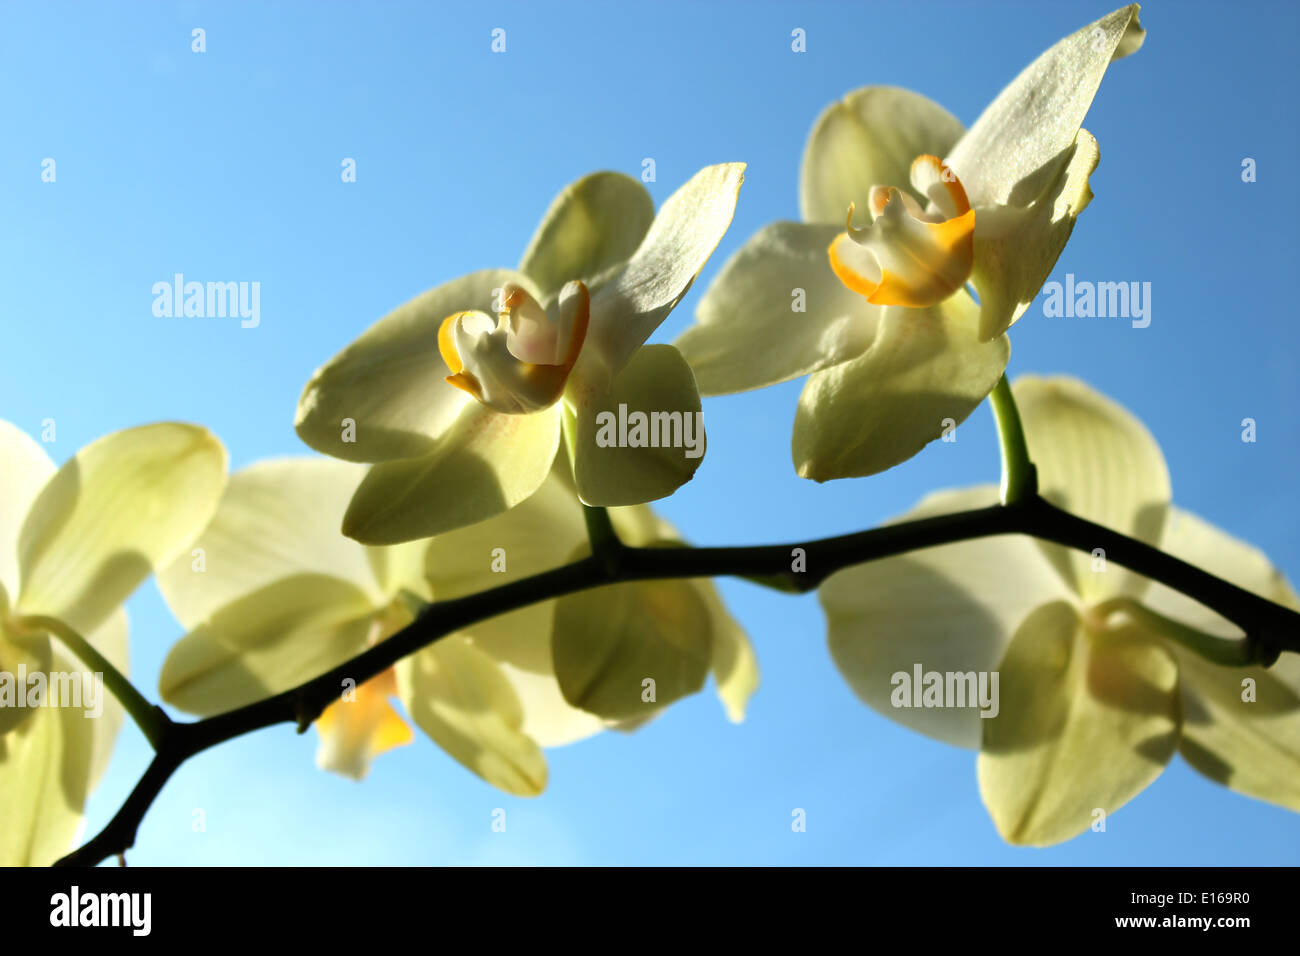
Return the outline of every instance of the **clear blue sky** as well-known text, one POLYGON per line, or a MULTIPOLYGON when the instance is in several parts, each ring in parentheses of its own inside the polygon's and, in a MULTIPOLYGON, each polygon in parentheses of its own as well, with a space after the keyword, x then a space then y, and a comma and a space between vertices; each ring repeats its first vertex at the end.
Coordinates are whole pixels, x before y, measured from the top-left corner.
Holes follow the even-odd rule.
MULTIPOLYGON (((514 265, 553 194, 578 176, 604 167, 639 174, 643 157, 657 161, 657 202, 704 164, 740 159, 750 164, 734 225, 694 291, 656 337, 675 338, 722 261, 764 222, 797 216, 797 166, 812 120, 831 99, 873 82, 911 87, 936 99, 966 123, 1039 51, 1118 5, 1117 0, 1041 3, 466 3, 462 4, 22 3, 0 8, 0 325, 0 415, 38 435, 43 418, 57 420, 56 461, 109 430, 174 417, 208 424, 228 445, 234 465, 306 451, 291 429, 296 398, 310 371, 389 309, 431 286, 478 268, 514 265), (178 271, 194 278, 261 281, 261 324, 153 317, 151 286, 178 271), (358 183, 339 182, 344 157, 357 159, 358 183), (207 53, 190 53, 193 27, 206 29, 207 53), (507 53, 490 53, 490 32, 507 30, 507 53), (807 30, 807 53, 790 52, 793 28, 807 30), (56 159, 57 183, 40 182, 43 158, 56 159)), ((711 692, 689 700, 634 736, 607 735, 550 753, 550 791, 532 802, 499 795, 423 739, 382 759, 362 785, 314 769, 315 738, 273 728, 196 758, 175 776, 146 820, 131 858, 137 863, 713 863, 1204 864, 1300 862, 1300 817, 1207 783, 1180 761, 1098 833, 1046 851, 1004 846, 979 801, 973 755, 908 732, 860 705, 830 663, 816 598, 791 599, 728 581, 722 588, 759 651, 764 681, 745 724, 729 725, 711 692), (507 833, 490 832, 492 808, 508 809, 507 833), (807 810, 807 833, 790 832, 794 807, 807 810), (191 832, 193 808, 206 810, 207 833, 191 832)), ((1292 2, 1219 5, 1155 0, 1143 8, 1146 48, 1111 68, 1086 124, 1102 144, 1095 194, 1052 278, 1150 281, 1153 310, 1149 329, 1110 319, 1046 319, 1037 307, 1014 329, 1011 371, 1078 374, 1135 411, 1164 445, 1177 502, 1264 548, 1295 582, 1300 580, 1295 481, 1300 443, 1294 193, 1297 8, 1292 2), (1258 420, 1258 443, 1240 442, 1241 418, 1258 420), (1242 158, 1258 161, 1258 183, 1240 182, 1242 158)), ((696 479, 661 508, 697 543, 780 541, 863 528, 903 511, 930 489, 996 480, 997 448, 987 409, 909 463, 877 478, 819 486, 795 478, 788 447, 799 383, 705 403, 711 447, 696 479)), ((131 601, 133 673, 152 694, 166 648, 180 635, 151 582, 131 601)), ((130 728, 90 809, 90 827, 103 825, 146 764, 147 746, 130 728)))

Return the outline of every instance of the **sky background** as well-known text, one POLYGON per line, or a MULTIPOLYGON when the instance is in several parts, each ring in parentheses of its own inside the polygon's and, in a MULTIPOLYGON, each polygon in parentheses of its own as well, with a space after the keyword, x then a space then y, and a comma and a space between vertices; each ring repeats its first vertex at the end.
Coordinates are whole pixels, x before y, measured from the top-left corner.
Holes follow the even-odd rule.
MULTIPOLYGON (((864 84, 902 85, 934 98, 967 124, 1041 50, 1112 9, 1112 2, 994 3, 531 3, 403 4, 6 3, 0 10, 0 416, 39 436, 44 418, 57 422, 56 462, 108 431, 165 418, 203 422, 227 443, 233 466, 306 451, 291 429, 296 400, 311 371, 398 303, 473 269, 514 265, 548 203, 566 183, 599 168, 639 175, 644 157, 656 160, 658 203, 704 164, 743 159, 750 164, 733 226, 693 291, 654 338, 671 342, 726 258, 767 221, 797 218, 797 172, 806 136, 824 105, 864 84), (178 271, 193 279, 261 282, 261 326, 242 330, 237 319, 155 319, 151 286, 178 271), (357 160, 357 183, 339 181, 344 157, 357 160), (192 28, 206 29, 206 53, 190 52, 192 28), (491 53, 491 30, 506 29, 506 53, 491 53), (41 183, 41 161, 56 159, 57 182, 41 183), (807 52, 791 52, 792 29, 806 30, 807 52)), ((763 682, 744 724, 730 725, 711 690, 679 704, 635 735, 609 734, 548 753, 551 786, 539 800, 512 799, 487 786, 423 738, 380 759, 362 785, 314 769, 315 738, 280 726, 218 747, 183 766, 149 812, 130 857, 133 864, 1294 864, 1300 861, 1300 817, 1212 785, 1178 759, 1100 832, 1042 851, 1004 845, 979 800, 974 755, 905 730, 859 703, 832 665, 815 596, 793 598, 726 581, 721 588, 758 650, 763 682), (490 830, 495 807, 508 810, 506 833, 490 830), (792 809, 807 811, 807 832, 791 832, 792 809), (207 832, 192 832, 193 809, 205 810, 207 832)), ((1154 2, 1143 7, 1146 47, 1110 69, 1086 123, 1102 145, 1094 195, 1052 277, 1152 283, 1152 324, 1143 330, 1115 318, 1045 318, 1037 303, 1014 329, 1010 373, 1072 373, 1119 400, 1150 426, 1169 461, 1176 502, 1264 549, 1294 582, 1300 579, 1295 482, 1300 434, 1293 172, 1298 4, 1154 2), (1257 419, 1258 442, 1241 442, 1242 418, 1257 419), (1242 158, 1257 160, 1258 182, 1241 182, 1242 158)), ((705 402, 710 450, 695 479, 660 507, 693 541, 718 545, 785 541, 861 529, 905 511, 928 490, 997 480, 997 445, 988 407, 911 461, 876 478, 819 485, 795 477, 788 449, 800 383, 705 402)), ((133 676, 152 697, 165 651, 181 635, 150 581, 131 600, 133 676)), ((147 744, 128 726, 88 813, 94 831, 110 817, 148 762, 147 744)))

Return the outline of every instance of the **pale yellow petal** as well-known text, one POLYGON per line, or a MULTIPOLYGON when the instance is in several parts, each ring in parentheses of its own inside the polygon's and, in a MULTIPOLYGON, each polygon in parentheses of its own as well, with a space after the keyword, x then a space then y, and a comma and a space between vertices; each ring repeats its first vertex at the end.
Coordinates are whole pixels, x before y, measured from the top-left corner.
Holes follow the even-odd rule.
POLYGON ((835 226, 780 222, 765 226, 728 260, 699 303, 695 323, 675 343, 695 372, 702 395, 716 395, 758 388, 789 380, 857 356, 870 344, 883 308, 867 304, 866 299, 843 284, 831 270, 826 252, 831 242, 844 229, 842 221, 835 226))
POLYGON ((710 669, 715 681, 718 695, 730 720, 734 723, 743 722, 749 701, 759 687, 759 671, 757 658, 746 632, 729 612, 712 581, 704 578, 690 581, 708 609, 711 631, 711 648, 710 669))
POLYGON ((872 86, 855 90, 826 108, 817 120, 805 148, 800 175, 800 200, 802 217, 806 222, 842 225, 849 203, 865 208, 873 185, 907 187, 911 163, 919 154, 945 156, 963 134, 963 125, 942 107, 918 93, 894 87, 872 86))
POLYGON ((511 282, 526 284, 524 278, 508 270, 485 270, 455 279, 418 296, 380 320, 313 374, 299 399, 295 427, 302 441, 319 452, 350 461, 377 462, 422 456, 434 450, 443 434, 454 427, 463 407, 474 400, 444 380, 451 373, 439 353, 438 332, 444 318, 463 311, 495 312, 494 292, 511 282))
POLYGON ((1054 267, 1073 230, 1075 220, 1092 199, 1089 178, 1100 160, 1097 142, 1087 130, 1081 128, 1073 145, 1062 156, 1058 165, 1045 169, 1046 186, 1027 182, 1016 205, 977 208, 975 217, 974 258, 971 281, 979 293, 981 306, 980 335, 985 341, 1003 333, 1028 310, 1054 267))
POLYGON ((85 447, 59 469, 34 501, 20 535, 19 556, 23 586, 17 606, 23 614, 55 616, 83 635, 96 629, 156 567, 167 565, 197 537, 213 515, 226 481, 226 453, 220 442, 203 427, 164 422, 115 432, 85 447))
POLYGON ((795 468, 802 477, 819 481, 876 474, 907 460, 950 428, 962 423, 990 392, 1006 368, 1011 346, 1004 336, 985 343, 978 339, 978 308, 964 291, 929 309, 890 307, 885 310, 872 345, 859 357, 812 374, 800 398, 794 426, 792 451, 795 468))
POLYGON ((280 580, 224 606, 173 646, 163 665, 159 684, 164 700, 181 709, 204 716, 227 711, 287 689, 322 674, 365 650, 372 627, 370 597, 349 582, 320 575, 302 575, 280 580))
MULTIPOLYGON (((915 682, 915 671, 980 675, 995 671, 1018 627, 1037 606, 1069 595, 1063 583, 1029 537, 1002 535, 917 550, 908 554, 854 566, 835 573, 822 584, 818 592, 826 615, 830 650, 837 667, 858 697, 879 713, 917 731, 958 746, 978 748, 986 719, 973 703, 961 708, 895 707, 895 694, 906 679, 909 690, 915 682)), ((933 493, 897 521, 926 518, 998 503, 997 487, 983 487, 933 493)), ((907 704, 913 699, 905 694, 898 699, 907 704)))
MULTIPOLYGON (((1075 378, 1023 376, 1014 383, 1013 390, 1024 425, 1029 452, 1037 468, 1040 492, 1052 503, 1076 515, 1154 545, 1159 546, 1171 492, 1168 472, 1160 448, 1146 428, 1128 411, 1075 378)), ((1045 541, 1039 544, 1077 592, 1089 601, 1122 595, 1138 597, 1147 587, 1146 580, 1109 561, 1106 556, 1073 550, 1045 541)))
POLYGON ((20 593, 18 554, 19 533, 30 506, 51 476, 55 473, 56 467, 42 447, 22 430, 7 422, 0 420, 0 462, 4 463, 0 471, 0 509, 0 585, 12 599, 20 593))
POLYGON ((545 788, 547 777, 546 762, 537 744, 522 731, 523 713, 519 698, 498 664, 463 638, 452 634, 397 664, 399 695, 410 717, 448 754, 500 790, 519 796, 536 796, 545 788))
POLYGON ((429 453, 422 457, 384 463, 373 467, 356 492, 343 518, 343 534, 369 545, 395 544, 453 531, 509 510, 531 496, 546 479, 560 442, 560 406, 525 415, 502 415, 474 401, 467 405, 429 453))
POLYGON ((86 789, 86 767, 75 758, 84 755, 70 738, 81 730, 73 721, 87 723, 79 713, 61 709, 42 709, 15 729, 0 736, 0 812, 5 823, 0 828, 0 866, 47 866, 71 850, 73 841, 79 830, 86 789))
POLYGON ((964 183, 973 207, 1013 202, 1024 183, 1042 175, 1043 168, 1053 166, 1074 141, 1110 63, 1140 48, 1145 34, 1138 20, 1138 6, 1134 4, 1115 11, 1059 41, 1028 66, 1001 92, 947 155, 947 161, 964 183))
MULTIPOLYGON (((517 668, 503 662, 499 666, 517 694, 523 713, 522 733, 544 748, 563 746, 594 735, 606 729, 607 723, 596 715, 572 706, 565 700, 553 671, 543 673, 517 668)), ((551 616, 554 612, 554 602, 545 602, 542 606, 551 616)), ((550 638, 549 621, 545 633, 550 638)), ((505 620, 515 615, 504 615, 505 620)), ((547 645, 549 659, 549 639, 547 645)))
MULTIPOLYGON (((437 599, 447 600, 499 586, 566 564, 584 551, 587 533, 580 506, 573 491, 555 470, 532 497, 503 514, 468 527, 437 536, 428 542, 425 572, 437 599)), ((465 630, 475 644, 498 660, 530 672, 550 674, 554 682, 550 645, 552 602, 543 602, 475 623, 465 630)))
MULTIPOLYGON (((1179 647, 1172 648, 1179 662, 1184 716, 1180 751, 1190 764, 1210 778, 1239 792, 1300 811, 1300 656, 1284 652, 1270 669, 1220 667, 1179 647)), ((1190 513, 1174 508, 1160 546, 1167 552, 1274 602, 1300 611, 1300 597, 1264 553, 1190 513)), ((1154 581, 1142 602, 1160 613, 1199 630, 1229 639, 1241 637, 1240 629, 1196 601, 1154 581)))
POLYGON ((1270 669, 1219 667, 1185 650, 1175 649, 1182 687, 1183 721, 1180 752, 1190 765, 1209 778, 1236 791, 1300 812, 1300 656, 1285 652, 1270 669))
MULTIPOLYGON (((71 850, 81 831, 84 804, 106 769, 123 716, 122 708, 88 668, 64 650, 55 648, 44 671, 60 679, 59 697, 63 706, 32 708, 30 719, 0 737, 0 866, 48 865, 71 850)), ((123 672, 127 673, 125 612, 118 609, 89 641, 123 672)))
POLYGON ((1149 785, 1163 770, 1177 746, 1179 715, 1177 664, 1160 644, 1137 633, 1123 633, 1109 639, 1089 635, 1071 603, 1057 602, 1041 606, 1022 624, 999 666, 1000 711, 985 721, 978 771, 981 794, 1000 834, 1010 843, 1045 846, 1068 840, 1117 810, 1149 785))
POLYGON ((684 581, 645 581, 606 586, 561 597, 557 602, 553 640, 554 667, 564 697, 570 704, 609 719, 622 720, 642 717, 702 688, 712 660, 712 629, 707 606, 694 586, 684 581))
POLYGON ((638 350, 606 392, 580 382, 571 384, 566 396, 566 409, 574 434, 574 477, 579 496, 587 504, 603 506, 634 505, 666 497, 693 477, 705 454, 705 438, 700 399, 692 371, 678 351, 671 345, 649 345, 638 350))
POLYGON ((664 203, 638 249, 619 272, 591 298, 591 321, 582 361, 598 363, 608 375, 615 375, 658 327, 690 288, 730 225, 744 175, 745 163, 725 163, 703 168, 664 203))
POLYGON ((567 186, 554 200, 533 235, 518 268, 534 282, 541 301, 551 301, 568 280, 581 280, 590 285, 593 279, 632 256, 644 238, 655 216, 653 201, 641 182, 624 174, 606 171, 589 175, 567 186))
MULTIPOLYGON (((91 709, 100 711, 99 716, 86 721, 91 725, 89 791, 93 791, 108 766, 125 713, 118 701, 100 681, 94 689, 98 699, 91 709)), ((90 644, 103 655, 125 676, 130 676, 128 644, 128 618, 124 609, 118 609, 95 631, 85 636, 90 644)), ((63 651, 55 657, 55 669, 71 673, 86 673, 88 668, 70 653, 63 651)))
MULTIPOLYGON (((1265 554, 1254 546, 1225 532, 1197 515, 1177 507, 1171 507, 1159 545, 1162 550, 1258 595, 1285 606, 1300 609, 1300 600, 1290 582, 1265 554)), ((1195 600, 1153 580, 1142 602, 1151 609, 1201 631, 1226 638, 1238 637, 1243 632, 1233 624, 1195 600)))
POLYGON ((185 628, 193 628, 224 605, 282 579, 304 574, 321 574, 348 581, 373 598, 377 607, 384 597, 372 571, 366 549, 341 534, 340 525, 349 500, 365 474, 364 466, 322 458, 290 458, 258 462, 233 474, 211 522, 191 548, 158 573, 159 587, 173 614, 185 628))

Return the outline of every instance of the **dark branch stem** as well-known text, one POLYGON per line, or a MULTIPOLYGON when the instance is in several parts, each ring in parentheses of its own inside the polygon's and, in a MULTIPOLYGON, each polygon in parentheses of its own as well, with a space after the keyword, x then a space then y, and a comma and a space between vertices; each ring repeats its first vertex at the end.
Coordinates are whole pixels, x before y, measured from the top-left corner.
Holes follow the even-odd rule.
POLYGON ((327 673, 267 699, 192 723, 168 723, 152 763, 113 819, 90 841, 55 865, 92 865, 132 847, 140 822, 169 778, 187 759, 211 747, 247 733, 287 721, 305 731, 338 694, 346 678, 359 684, 380 674, 402 658, 467 625, 538 602, 609 583, 634 580, 731 576, 750 578, 800 593, 812 590, 833 573, 847 567, 927 547, 1000 534, 1025 534, 1087 552, 1102 548, 1108 560, 1189 595, 1244 630, 1255 662, 1270 665, 1282 651, 1300 652, 1300 615, 1139 541, 1065 512, 1033 494, 1012 503, 901 523, 870 530, 807 542, 754 547, 636 548, 616 544, 617 561, 599 554, 473 595, 428 605, 408 627, 327 673), (806 571, 791 571, 795 548, 803 548, 806 571))

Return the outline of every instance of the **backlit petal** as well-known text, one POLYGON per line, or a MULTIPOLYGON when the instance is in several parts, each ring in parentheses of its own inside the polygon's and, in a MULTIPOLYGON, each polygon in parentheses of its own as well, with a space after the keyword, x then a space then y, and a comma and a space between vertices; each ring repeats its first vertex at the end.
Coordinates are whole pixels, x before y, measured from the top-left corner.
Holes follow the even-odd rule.
POLYGON ((1179 717, 1178 676, 1175 662, 1161 644, 1132 633, 1099 639, 1086 632, 1073 606, 1065 601, 1044 605, 1023 622, 999 666, 1000 713, 983 721, 983 743, 978 762, 980 792, 1000 834, 1010 843, 1045 846, 1068 840, 1129 801, 1160 775, 1177 746, 1179 717))
POLYGON ((1004 371, 1011 350, 1005 335, 987 343, 978 339, 978 307, 964 291, 930 309, 886 308, 872 345, 858 358, 815 372, 804 387, 796 414, 792 444, 793 461, 800 476, 820 481, 874 474, 907 460, 949 428, 961 423, 986 397, 1004 371))
POLYGON ((938 104, 915 92, 894 87, 872 86, 856 90, 826 108, 816 122, 806 146, 800 173, 800 201, 802 217, 806 222, 840 225, 850 203, 865 207, 873 185, 903 185, 909 181, 909 168, 915 157, 926 153, 944 157, 964 133, 962 124, 938 104))
POLYGON ((1138 50, 1146 35, 1138 20, 1138 5, 1123 7, 1066 37, 1038 57, 1005 88, 950 151, 946 159, 964 183, 973 206, 1015 203, 1022 198, 1023 185, 1042 175, 1043 167, 1052 167, 1074 141, 1110 62, 1138 50))
MULTIPOLYGON (((1040 605, 1069 596, 1067 589, 1029 537, 1002 535, 917 550, 909 554, 854 566, 835 573, 818 590, 826 614, 830 652, 842 676, 862 701, 887 718, 949 743, 970 748, 979 747, 984 722, 977 707, 935 708, 894 705, 899 673, 912 683, 917 666, 923 672, 988 673, 996 670, 1013 635, 1028 615, 1040 605)), ((995 504, 999 494, 994 486, 933 493, 897 521, 925 518, 995 504)))
POLYGON ((692 478, 706 451, 700 400, 693 373, 679 352, 672 345, 651 345, 639 349, 603 395, 598 388, 575 380, 565 396, 570 425, 576 429, 574 451, 576 488, 583 501, 592 505, 632 505, 666 497, 692 478))
POLYGON ((411 718, 448 754, 497 788, 519 796, 535 796, 545 788, 547 773, 545 760, 538 745, 522 731, 523 711, 517 694, 497 663, 464 639, 453 635, 440 640, 397 664, 399 694, 411 718))
POLYGON ((307 573, 327 575, 350 582, 372 598, 376 607, 385 602, 372 571, 366 549, 340 534, 339 527, 350 498, 367 471, 364 466, 323 458, 302 457, 260 461, 234 473, 210 523, 190 549, 158 573, 158 585, 173 614, 184 628, 193 628, 228 603, 279 580, 307 573))
POLYGON ((463 311, 491 311, 496 305, 494 293, 511 282, 524 283, 523 277, 508 270, 486 270, 455 279, 418 296, 378 321, 312 375, 299 400, 295 428, 303 442, 320 452, 350 461, 377 462, 418 456, 431 452, 444 432, 452 428, 469 397, 444 382, 450 372, 439 353, 438 332, 445 317, 463 311))
POLYGON ((547 475, 559 446, 560 414, 558 406, 528 415, 503 415, 475 401, 463 406, 459 415, 429 454, 419 458, 389 462, 374 466, 356 492, 343 519, 343 533, 366 544, 385 545, 429 537, 475 523, 512 508, 535 492, 547 475))
POLYGON ((568 281, 581 280, 590 284, 593 279, 632 256, 642 241, 654 218, 653 200, 641 182, 621 173, 605 171, 588 175, 566 187, 554 200, 533 235, 518 268, 533 281, 543 302, 549 302, 568 281))
POLYGON ((97 629, 155 568, 169 563, 197 537, 214 513, 226 482, 226 453, 220 442, 204 428, 180 423, 162 423, 113 432, 82 449, 49 480, 31 507, 20 536, 19 557, 23 586, 17 606, 23 614, 55 616, 83 635, 97 629))
POLYGON ((644 239, 624 268, 593 296, 591 304, 591 327, 582 360, 597 363, 610 377, 620 371, 640 345, 645 342, 687 292, 729 227, 744 177, 745 163, 726 163, 703 168, 664 203, 644 239))
MULTIPOLYGON (((1040 492, 1052 503, 1072 513, 1156 546, 1160 543, 1171 493, 1168 473, 1161 450, 1147 429, 1128 411, 1074 378, 1025 376, 1014 382, 1013 391, 1021 414, 1031 458, 1036 463, 1040 492)), ((1147 580, 1097 555, 1042 541, 1038 543, 1079 595, 1090 601, 1121 595, 1137 597, 1147 588, 1147 580)))

